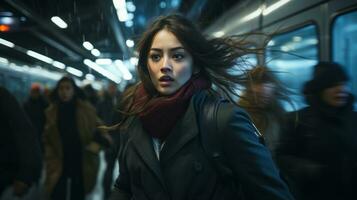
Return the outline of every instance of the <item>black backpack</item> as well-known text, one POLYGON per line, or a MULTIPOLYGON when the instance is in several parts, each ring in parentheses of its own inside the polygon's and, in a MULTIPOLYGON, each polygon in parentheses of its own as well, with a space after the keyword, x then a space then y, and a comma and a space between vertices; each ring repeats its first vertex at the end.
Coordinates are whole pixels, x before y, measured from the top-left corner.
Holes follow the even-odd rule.
MULTIPOLYGON (((211 96, 207 96, 204 101, 203 107, 198 113, 199 125, 201 143, 206 154, 212 164, 216 169, 218 173, 222 180, 228 180, 232 178, 232 171, 228 165, 223 153, 222 140, 221 133, 224 128, 223 126, 227 123, 234 109, 234 104, 230 103, 227 99, 217 98, 211 96)), ((258 130, 252 122, 252 126, 255 128, 255 133, 259 139, 260 143, 265 144, 263 136, 258 130)))

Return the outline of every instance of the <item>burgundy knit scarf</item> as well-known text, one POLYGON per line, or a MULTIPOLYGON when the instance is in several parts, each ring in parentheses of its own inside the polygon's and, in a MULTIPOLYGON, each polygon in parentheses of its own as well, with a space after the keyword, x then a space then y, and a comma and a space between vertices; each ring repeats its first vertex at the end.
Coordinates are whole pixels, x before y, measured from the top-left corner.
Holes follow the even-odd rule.
MULTIPOLYGON (((165 139, 171 131, 177 122, 184 114, 189 104, 191 97, 197 92, 201 90, 207 89, 211 87, 211 83, 207 80, 201 76, 194 76, 174 94, 165 98, 156 98, 152 99, 143 112, 139 113, 139 119, 141 120, 144 130, 148 132, 152 137, 161 139, 165 139)), ((135 94, 134 107, 139 107, 140 109, 144 105, 149 101, 150 97, 147 93, 142 84, 140 84, 135 94)))

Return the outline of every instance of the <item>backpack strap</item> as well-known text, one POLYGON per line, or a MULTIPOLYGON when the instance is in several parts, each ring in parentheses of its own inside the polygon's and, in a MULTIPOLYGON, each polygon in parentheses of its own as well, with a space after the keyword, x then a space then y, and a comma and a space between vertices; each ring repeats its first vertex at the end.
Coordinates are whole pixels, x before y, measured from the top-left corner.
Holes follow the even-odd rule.
POLYGON ((202 109, 200 110, 201 114, 199 126, 200 126, 200 137, 203 148, 210 161, 217 171, 223 180, 229 180, 232 176, 232 170, 228 166, 224 156, 222 144, 223 142, 222 131, 224 127, 221 126, 226 125, 233 110, 233 105, 228 102, 228 100, 216 98, 209 96, 207 96, 204 102, 202 109))

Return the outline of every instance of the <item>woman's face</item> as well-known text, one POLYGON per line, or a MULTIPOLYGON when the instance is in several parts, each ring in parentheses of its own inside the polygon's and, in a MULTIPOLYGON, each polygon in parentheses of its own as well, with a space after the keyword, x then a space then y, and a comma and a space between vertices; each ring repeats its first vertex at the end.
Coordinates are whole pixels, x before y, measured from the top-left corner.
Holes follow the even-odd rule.
POLYGON ((178 40, 174 34, 164 29, 163 29, 154 36, 152 44, 149 50, 147 65, 151 80, 154 86, 159 93, 163 95, 171 95, 177 91, 191 78, 193 70, 193 59, 191 55, 183 46, 178 40))
POLYGON ((62 102, 66 102, 70 101, 73 97, 74 93, 74 89, 71 83, 72 82, 66 81, 62 81, 59 85, 58 93, 59 97, 62 102))

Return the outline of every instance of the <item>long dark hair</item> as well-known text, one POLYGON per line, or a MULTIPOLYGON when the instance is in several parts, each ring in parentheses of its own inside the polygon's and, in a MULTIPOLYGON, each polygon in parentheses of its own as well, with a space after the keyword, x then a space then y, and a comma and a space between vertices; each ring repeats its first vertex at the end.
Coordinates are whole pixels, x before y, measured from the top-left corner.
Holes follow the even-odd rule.
MULTIPOLYGON (((243 84, 246 80, 245 76, 241 75, 235 75, 230 72, 234 66, 242 65, 243 54, 244 55, 252 52, 252 50, 247 48, 249 46, 247 42, 237 37, 232 36, 230 37, 209 39, 205 37, 197 27, 188 19, 178 14, 170 14, 172 15, 158 17, 143 34, 137 45, 137 49, 139 53, 139 59, 137 68, 140 80, 148 94, 153 97, 157 97, 157 92, 150 78, 147 63, 149 51, 154 37, 158 32, 164 29, 174 34, 188 52, 192 55, 194 67, 199 69, 201 75, 211 82, 216 88, 233 102, 232 96, 239 96, 236 91, 237 84, 243 84)), ((131 109, 135 92, 139 83, 138 84, 123 94, 123 101, 127 103, 126 110, 133 114, 140 112, 144 108, 135 108, 131 109)))
POLYGON ((73 78, 72 78, 68 76, 64 76, 58 81, 53 91, 51 92, 50 97, 52 103, 56 103, 60 102, 60 98, 58 93, 59 87, 61 83, 66 81, 70 82, 74 90, 74 94, 72 98, 75 100, 77 99, 81 99, 83 100, 85 99, 85 95, 83 91, 77 86, 73 78))

